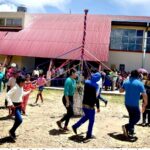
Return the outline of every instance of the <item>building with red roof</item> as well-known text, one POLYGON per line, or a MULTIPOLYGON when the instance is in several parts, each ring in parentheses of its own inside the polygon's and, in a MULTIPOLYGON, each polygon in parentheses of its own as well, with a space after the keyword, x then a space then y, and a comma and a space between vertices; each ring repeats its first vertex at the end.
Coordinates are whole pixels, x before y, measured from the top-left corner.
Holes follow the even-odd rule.
MULTIPOLYGON (((38 58, 43 58, 41 62, 49 60, 50 58, 57 59, 62 59, 81 60, 81 49, 83 34, 84 19, 84 15, 76 14, 32 14, 21 12, 0 12, 0 61, 2 62, 6 56, 13 56, 12 61, 20 65, 18 67, 24 67, 32 69, 37 65, 37 61, 41 59, 38 58), (72 50, 72 52, 68 53, 67 52, 72 50), (67 53, 66 56, 62 54, 67 53), (77 48, 77 50, 73 50, 77 48)), ((84 59, 90 61, 96 61, 98 60, 106 64, 110 67, 111 65, 115 65, 118 70, 121 67, 125 68, 128 71, 139 68, 143 67, 150 71, 150 52, 150 38, 149 23, 150 17, 119 16, 101 15, 87 15, 87 26, 85 44, 85 48, 87 52, 85 52, 84 59)))

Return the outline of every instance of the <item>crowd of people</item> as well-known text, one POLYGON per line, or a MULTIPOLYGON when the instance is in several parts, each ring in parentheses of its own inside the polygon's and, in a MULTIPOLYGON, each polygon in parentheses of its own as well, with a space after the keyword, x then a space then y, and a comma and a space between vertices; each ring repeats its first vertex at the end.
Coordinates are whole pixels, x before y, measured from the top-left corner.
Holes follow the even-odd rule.
MULTIPOLYGON (((74 133, 77 134, 77 129, 84 123, 89 119, 89 124, 86 139, 94 138, 92 132, 95 120, 95 105, 97 108, 97 112, 100 112, 99 100, 102 100, 105 104, 107 106, 108 101, 103 98, 101 94, 102 89, 108 90, 109 89, 113 91, 117 89, 121 92, 125 92, 125 105, 129 114, 129 123, 122 126, 124 134, 127 138, 133 139, 135 136, 134 127, 140 119, 140 113, 139 102, 140 98, 143 99, 142 109, 143 119, 142 126, 150 126, 150 75, 146 72, 139 72, 136 70, 134 70, 130 73, 126 73, 125 71, 117 72, 117 70, 113 69, 110 71, 107 70, 101 71, 95 69, 91 70, 91 74, 82 82, 84 84, 83 99, 82 103, 83 115, 79 121, 72 126, 74 133)), ((9 110, 9 116, 15 115, 15 121, 13 127, 9 131, 10 136, 14 139, 16 138, 16 131, 22 122, 21 114, 27 115, 26 108, 29 98, 30 93, 35 89, 38 88, 37 98, 36 96, 35 104, 37 104, 40 97, 42 104, 43 102, 43 97, 42 92, 47 83, 50 87, 50 82, 55 71, 54 68, 44 77, 43 71, 36 68, 31 75, 27 73, 24 67, 21 71, 17 69, 16 63, 12 63, 10 67, 6 70, 0 63, 0 93, 2 90, 2 81, 4 89, 6 87, 7 95, 6 93, 5 105, 9 110)), ((74 113, 73 110, 73 102, 74 96, 77 86, 77 81, 79 81, 79 74, 76 67, 74 67, 68 71, 65 78, 64 89, 64 93, 62 101, 67 111, 66 115, 56 122, 58 126, 61 130, 67 131, 69 122, 74 113), (61 126, 64 121, 64 127, 61 126)), ((60 76, 62 77, 64 71, 65 70, 61 70, 60 76)))

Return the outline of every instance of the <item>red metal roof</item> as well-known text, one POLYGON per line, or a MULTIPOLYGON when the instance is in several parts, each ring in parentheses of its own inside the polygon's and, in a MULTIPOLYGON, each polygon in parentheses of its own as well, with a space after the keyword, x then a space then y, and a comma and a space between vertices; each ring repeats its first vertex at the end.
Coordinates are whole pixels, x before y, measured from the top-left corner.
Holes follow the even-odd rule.
MULTIPOLYGON (((29 25, 19 32, 15 32, 9 33, 2 38, 1 37, 4 33, 0 33, 0 50, 0 54, 7 55, 28 56, 37 57, 56 58, 60 55, 72 49, 79 47, 82 43, 83 31, 84 15, 74 15, 66 14, 62 15, 58 14, 32 14, 31 16, 33 17, 32 21, 29 25)), ((88 15, 87 20, 87 32, 85 48, 98 58, 99 60, 104 61, 108 61, 109 40, 111 28, 111 21, 109 17, 105 16, 92 15, 88 15)), ((80 60, 80 52, 81 48, 78 50, 73 52, 66 55, 60 58, 69 59, 74 59, 78 57, 80 60)), ((91 57, 90 60, 96 60, 91 57)), ((85 57, 86 60, 90 58, 85 57)))
MULTIPOLYGON (((0 32, 0 54, 5 55, 10 55, 38 57, 56 58, 62 54, 80 46, 82 43, 83 31, 84 15, 56 14, 32 14, 31 16, 33 18, 29 25, 22 30, 18 32, 0 32)), ((150 20, 150 17, 143 17, 121 16, 117 16, 95 15, 87 15, 87 32, 85 44, 85 48, 93 55, 86 54, 85 59, 90 60, 95 60, 93 56, 97 57, 101 61, 107 61, 109 52, 109 45, 111 29, 111 21, 114 20, 137 20, 141 21, 141 20, 145 21, 150 20)), ((66 59, 80 59, 81 52, 80 49, 60 57, 66 59)))

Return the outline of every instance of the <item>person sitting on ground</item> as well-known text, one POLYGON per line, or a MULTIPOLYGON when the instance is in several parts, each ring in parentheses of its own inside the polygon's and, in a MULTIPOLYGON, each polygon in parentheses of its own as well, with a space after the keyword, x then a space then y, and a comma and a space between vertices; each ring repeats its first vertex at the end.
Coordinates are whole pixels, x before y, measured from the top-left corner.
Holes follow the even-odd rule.
POLYGON ((131 73, 130 78, 124 82, 120 90, 121 93, 125 91, 125 105, 127 110, 129 114, 129 123, 125 125, 122 126, 123 131, 125 136, 128 138, 133 139, 135 138, 134 133, 135 135, 134 128, 134 127, 136 124, 140 119, 140 111, 139 104, 140 96, 142 93, 143 99, 143 103, 142 107, 143 111, 143 113, 145 109, 147 104, 147 96, 146 91, 144 87, 144 85, 139 79, 139 74, 137 70, 133 70, 131 73))

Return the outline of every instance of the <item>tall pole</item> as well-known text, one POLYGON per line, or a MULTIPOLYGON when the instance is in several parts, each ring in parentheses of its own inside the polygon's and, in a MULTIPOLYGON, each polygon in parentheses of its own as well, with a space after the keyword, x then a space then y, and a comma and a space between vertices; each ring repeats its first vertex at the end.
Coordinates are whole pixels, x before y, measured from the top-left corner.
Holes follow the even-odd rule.
POLYGON ((84 26, 83 37, 82 41, 81 54, 81 74, 83 71, 83 60, 84 56, 85 44, 86 33, 87 25, 87 19, 88 9, 85 9, 84 12, 85 12, 84 21, 84 26))

